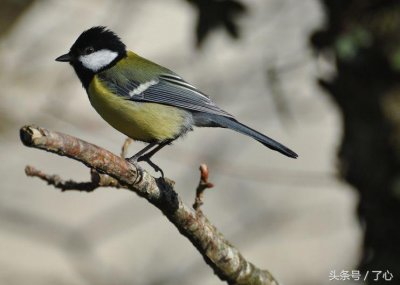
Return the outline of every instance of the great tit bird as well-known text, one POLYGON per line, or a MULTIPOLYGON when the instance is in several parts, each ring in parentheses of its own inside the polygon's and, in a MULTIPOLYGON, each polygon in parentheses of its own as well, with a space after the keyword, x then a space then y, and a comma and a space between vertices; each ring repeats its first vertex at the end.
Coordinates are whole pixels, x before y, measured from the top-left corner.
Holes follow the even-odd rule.
POLYGON ((280 143, 239 122, 230 114, 220 108, 206 95, 172 71, 148 60, 127 49, 125 45, 117 35, 105 27, 99 26, 84 31, 73 44, 68 53, 58 57, 55 61, 70 62, 88 95, 91 104, 104 120, 116 129, 133 139, 149 143, 146 147, 127 160, 133 164, 144 160, 163 175, 162 170, 149 159, 162 148, 193 129, 193 126, 200 127, 213 127, 228 128, 253 138, 269 148, 279 152, 291 158, 297 158, 297 154, 280 143))

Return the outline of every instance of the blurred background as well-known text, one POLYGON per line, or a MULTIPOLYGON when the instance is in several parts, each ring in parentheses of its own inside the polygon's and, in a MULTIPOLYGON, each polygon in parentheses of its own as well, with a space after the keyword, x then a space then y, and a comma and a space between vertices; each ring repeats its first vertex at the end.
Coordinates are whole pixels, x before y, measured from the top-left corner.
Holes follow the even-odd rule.
MULTIPOLYGON (((195 0, 109 1, 1 0, 0 5, 0 158, 0 284, 78 285, 173 284, 222 284, 195 249, 156 208, 130 192, 102 188, 92 193, 59 192, 41 181, 24 176, 24 166, 31 164, 48 173, 80 181, 89 180, 89 170, 77 162, 22 146, 17 132, 23 124, 34 124, 73 135, 118 153, 125 137, 106 124, 93 109, 71 67, 54 61, 56 57, 66 52, 81 32, 94 25, 105 25, 118 33, 130 49, 171 69, 212 97, 215 102, 245 123, 287 145, 301 156, 296 160, 288 159, 241 135, 223 129, 199 129, 156 155, 155 160, 168 177, 176 181, 176 188, 186 203, 192 204, 199 177, 198 166, 203 162, 208 164, 215 187, 206 193, 203 211, 225 236, 254 264, 270 271, 284 284, 330 284, 333 272, 342 275, 336 284, 354 284, 343 273, 358 269, 362 274, 374 270, 383 272, 374 284, 387 283, 382 274, 388 269, 394 276, 393 285, 400 276, 399 219, 400 90, 398 74, 400 70, 400 9, 398 1, 350 0, 195 0)), ((135 142, 130 149, 131 155, 143 146, 135 142)))

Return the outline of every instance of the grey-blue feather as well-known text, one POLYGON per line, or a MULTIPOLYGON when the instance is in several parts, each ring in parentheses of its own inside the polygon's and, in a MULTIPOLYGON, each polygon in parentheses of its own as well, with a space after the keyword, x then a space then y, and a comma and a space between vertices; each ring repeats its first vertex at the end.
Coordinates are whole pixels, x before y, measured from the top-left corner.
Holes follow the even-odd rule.
POLYGON ((122 84, 121 80, 114 80, 115 73, 104 72, 98 75, 98 76, 103 83, 107 85, 109 89, 114 91, 116 95, 121 96, 129 100, 141 102, 149 102, 163 104, 177 107, 193 111, 197 111, 229 117, 234 117, 220 108, 207 96, 185 81, 177 75, 169 74, 161 75, 153 78, 147 82, 140 83, 131 79, 127 80, 122 84), (145 86, 146 88, 143 87, 143 91, 137 94, 133 91, 140 89, 140 86, 145 86))
POLYGON ((117 95, 133 101, 158 103, 185 109, 191 111, 194 125, 198 127, 217 127, 228 128, 253 138, 269 148, 292 158, 298 158, 297 154, 282 144, 239 122, 230 114, 220 108, 207 96, 175 74, 162 74, 146 82, 140 83, 128 78, 122 82, 114 79, 112 73, 106 73, 99 74, 99 78, 117 95))
POLYGON ((241 123, 234 118, 211 114, 206 114, 198 112, 193 113, 193 118, 195 126, 202 127, 218 127, 227 128, 248 136, 258 141, 265 146, 271 149, 279 152, 289 157, 297 159, 298 155, 290 149, 278 142, 263 134, 241 123))

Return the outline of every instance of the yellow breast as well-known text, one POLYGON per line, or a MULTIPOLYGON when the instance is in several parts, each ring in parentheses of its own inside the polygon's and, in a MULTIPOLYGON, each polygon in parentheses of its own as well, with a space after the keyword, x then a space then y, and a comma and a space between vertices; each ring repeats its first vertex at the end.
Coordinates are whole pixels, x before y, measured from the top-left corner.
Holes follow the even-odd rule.
POLYGON ((88 88, 89 98, 92 105, 102 118, 112 126, 132 139, 147 142, 161 141, 176 138, 183 131, 188 119, 188 113, 181 109, 174 107, 153 103, 144 103, 131 101, 127 100, 108 91, 95 75, 88 88))

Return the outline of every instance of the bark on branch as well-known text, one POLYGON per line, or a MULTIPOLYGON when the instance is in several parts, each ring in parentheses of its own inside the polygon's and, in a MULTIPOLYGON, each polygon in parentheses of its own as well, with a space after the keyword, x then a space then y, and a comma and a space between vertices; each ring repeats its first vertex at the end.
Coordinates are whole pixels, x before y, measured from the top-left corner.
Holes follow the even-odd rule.
MULTIPOLYGON (((62 180, 58 175, 47 175, 32 167, 26 167, 26 175, 39 177, 57 188, 64 190, 92 191, 99 187, 110 187, 125 188, 143 197, 162 211, 169 221, 173 223, 180 233, 189 239, 202 255, 206 262, 220 279, 232 284, 267 285, 277 285, 278 283, 268 271, 259 269, 244 258, 236 248, 232 246, 204 215, 198 207, 197 211, 184 204, 173 188, 174 182, 168 179, 156 179, 145 171, 104 149, 74 137, 35 126, 23 126, 20 131, 20 138, 25 145, 68 157, 81 162, 91 169, 92 181, 81 183, 62 180)), ((204 184, 204 176, 199 182, 204 184)))

